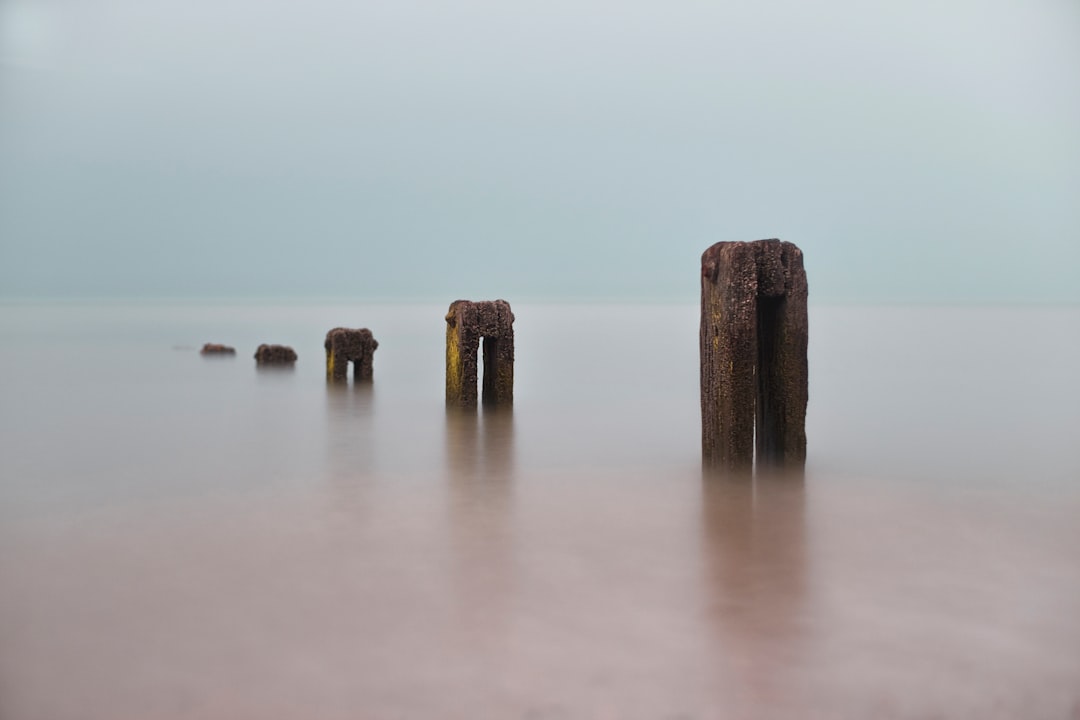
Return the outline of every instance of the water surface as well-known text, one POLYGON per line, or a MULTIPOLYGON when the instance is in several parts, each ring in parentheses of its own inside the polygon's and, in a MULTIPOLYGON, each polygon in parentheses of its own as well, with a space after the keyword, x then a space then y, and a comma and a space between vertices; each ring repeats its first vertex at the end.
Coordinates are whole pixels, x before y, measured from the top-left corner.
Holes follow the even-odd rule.
POLYGON ((0 306, 0 718, 649 718, 1080 717, 1080 456, 1074 450, 1080 415, 1080 313, 1076 308, 811 308, 809 459, 805 479, 761 478, 752 483, 703 478, 699 462, 697 309, 689 306, 517 306, 516 404, 511 412, 447 413, 443 406, 443 306, 264 306, 248 305, 0 306), (379 342, 373 386, 326 386, 322 334, 339 325, 371 327, 379 342), (301 357, 293 370, 258 371, 250 354, 261 341, 291 344, 301 357), (208 340, 237 346, 236 358, 202 358, 196 349, 208 340))

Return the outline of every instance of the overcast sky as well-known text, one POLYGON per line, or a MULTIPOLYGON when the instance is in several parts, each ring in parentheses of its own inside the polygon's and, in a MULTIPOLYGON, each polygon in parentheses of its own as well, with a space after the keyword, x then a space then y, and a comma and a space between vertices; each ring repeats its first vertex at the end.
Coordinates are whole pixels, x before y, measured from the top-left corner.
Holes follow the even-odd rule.
POLYGON ((1080 301, 1080 4, 1073 0, 745 1, 615 0, 0 0, 0 296, 256 296, 388 299, 695 299, 700 252, 715 241, 781 237, 804 248, 812 300, 829 302, 1080 301))

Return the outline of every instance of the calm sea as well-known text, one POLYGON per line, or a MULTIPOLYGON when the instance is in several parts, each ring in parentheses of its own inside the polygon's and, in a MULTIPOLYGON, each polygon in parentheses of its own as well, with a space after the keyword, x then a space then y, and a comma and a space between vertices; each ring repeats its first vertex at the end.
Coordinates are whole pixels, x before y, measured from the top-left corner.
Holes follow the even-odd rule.
POLYGON ((443 402, 445 305, 0 305, 0 719, 160 718, 740 719, 747 718, 1080 718, 1080 308, 811 307, 809 457, 805 480, 720 481, 701 477, 696 306, 516 305, 516 401, 511 413, 446 414, 443 402), (322 336, 335 326, 370 327, 379 341, 373 386, 326 386, 322 336), (293 370, 258 370, 251 355, 262 342, 293 345, 300 357, 293 370), (234 345, 235 358, 203 358, 197 351, 205 341, 234 345))

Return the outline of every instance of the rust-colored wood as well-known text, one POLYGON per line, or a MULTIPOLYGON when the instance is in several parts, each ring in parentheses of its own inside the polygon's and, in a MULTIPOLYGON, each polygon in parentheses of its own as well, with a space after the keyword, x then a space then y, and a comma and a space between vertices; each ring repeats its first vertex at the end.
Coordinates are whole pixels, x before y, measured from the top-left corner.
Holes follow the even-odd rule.
POLYGON ((373 378, 373 355, 379 344, 368 328, 355 329, 339 328, 331 329, 327 334, 324 343, 327 361, 327 380, 331 382, 347 381, 348 362, 352 362, 354 382, 371 382, 373 378))
POLYGON ((805 415, 808 397, 807 346, 808 331, 807 284, 801 251, 795 245, 775 239, 750 242, 720 242, 707 249, 702 255, 700 348, 701 370, 702 449, 704 465, 738 473, 751 473, 756 452, 758 465, 802 468, 806 454, 805 415))
POLYGON ((481 400, 484 405, 511 405, 513 401, 514 351, 513 315, 509 303, 504 300, 477 302, 458 300, 451 304, 445 317, 447 324, 446 347, 446 402, 448 406, 476 407, 478 403, 478 391, 477 384, 480 344, 483 343, 483 361, 484 373, 481 400))
POLYGON ((255 357, 257 365, 282 365, 294 363, 297 359, 297 355, 293 349, 287 346, 262 344, 256 350, 255 357))

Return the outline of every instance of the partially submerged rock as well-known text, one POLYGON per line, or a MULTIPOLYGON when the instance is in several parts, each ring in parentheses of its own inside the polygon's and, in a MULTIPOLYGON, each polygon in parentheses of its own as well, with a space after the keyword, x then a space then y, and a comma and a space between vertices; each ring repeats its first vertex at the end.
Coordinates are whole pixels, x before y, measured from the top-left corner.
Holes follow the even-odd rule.
POLYGON ((234 347, 228 346, 223 344, 205 343, 200 352, 203 355, 235 355, 236 351, 234 347))
POLYGON ((258 347, 254 356, 258 365, 285 365, 294 363, 297 359, 297 354, 291 347, 280 345, 271 345, 263 344, 258 347))

